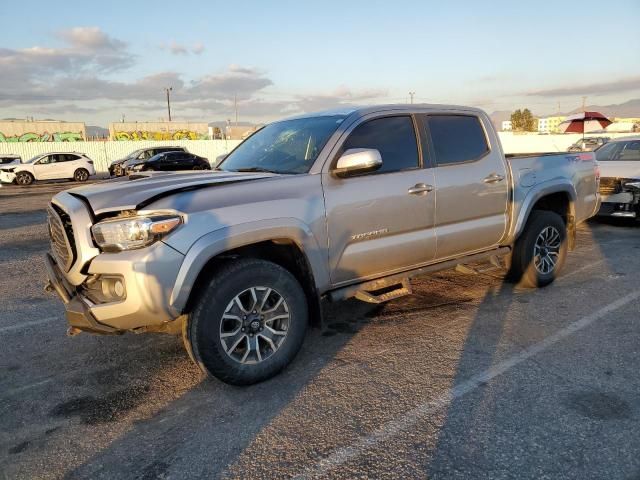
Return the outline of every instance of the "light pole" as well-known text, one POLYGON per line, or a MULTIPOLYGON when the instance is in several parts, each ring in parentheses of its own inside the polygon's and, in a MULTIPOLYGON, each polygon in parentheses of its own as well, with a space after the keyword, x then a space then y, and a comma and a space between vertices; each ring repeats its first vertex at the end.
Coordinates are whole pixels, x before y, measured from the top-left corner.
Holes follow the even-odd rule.
POLYGON ((413 104, 414 102, 414 98, 415 92, 409 92, 410 99, 410 103, 413 104))
POLYGON ((168 116, 168 121, 171 122, 171 118, 170 99, 170 92, 172 91, 172 87, 169 87, 164 89, 166 93, 167 102, 168 116))

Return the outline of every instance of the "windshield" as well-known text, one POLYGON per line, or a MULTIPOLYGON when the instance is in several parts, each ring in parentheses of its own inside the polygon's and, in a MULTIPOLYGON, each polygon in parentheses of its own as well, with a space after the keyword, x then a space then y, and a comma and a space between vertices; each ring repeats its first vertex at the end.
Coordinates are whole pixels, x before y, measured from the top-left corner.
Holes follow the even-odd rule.
POLYGON ((126 157, 124 158, 129 159, 133 159, 138 157, 143 150, 144 149, 139 149, 132 152, 126 157))
POLYGON ((218 169, 226 171, 265 171, 277 173, 297 174, 308 172, 322 149, 330 137, 336 130, 345 117, 341 115, 322 116, 291 120, 273 123, 266 126, 249 137, 242 143, 219 165, 218 169))
POLYGON ((23 163, 32 163, 36 161, 37 160, 42 157, 42 153, 31 158, 25 162, 23 163))

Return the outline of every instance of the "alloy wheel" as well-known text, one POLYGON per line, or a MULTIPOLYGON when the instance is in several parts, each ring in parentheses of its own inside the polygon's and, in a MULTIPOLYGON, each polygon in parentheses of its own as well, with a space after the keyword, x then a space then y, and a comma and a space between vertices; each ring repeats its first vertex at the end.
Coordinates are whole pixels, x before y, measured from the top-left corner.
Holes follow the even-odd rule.
POLYGON ((552 272, 556 267, 560 256, 561 242, 561 237, 559 232, 554 226, 546 226, 541 232, 536 239, 533 258, 534 265, 537 271, 541 274, 546 275, 552 272))
POLYGON ((266 360, 276 353, 286 339, 290 322, 289 306, 281 294, 274 289, 261 286, 256 286, 247 289, 235 296, 227 306, 220 322, 220 340, 225 351, 229 357, 242 364, 256 364, 266 360))

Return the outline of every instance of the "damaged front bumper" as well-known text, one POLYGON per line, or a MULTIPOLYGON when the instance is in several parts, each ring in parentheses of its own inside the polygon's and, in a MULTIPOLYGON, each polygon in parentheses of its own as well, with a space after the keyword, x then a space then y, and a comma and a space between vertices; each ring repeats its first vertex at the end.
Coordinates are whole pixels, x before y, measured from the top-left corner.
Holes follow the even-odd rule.
POLYGON ((47 272, 48 280, 44 290, 53 291, 58 295, 65 305, 66 317, 69 326, 68 333, 71 335, 83 331, 102 334, 120 334, 124 332, 110 326, 98 322, 91 312, 89 307, 81 296, 76 293, 74 288, 65 280, 57 264, 51 255, 48 252, 45 256, 45 265, 47 272))
POLYGON ((640 218, 640 180, 636 179, 629 179, 609 178, 607 179, 602 179, 600 192, 602 197, 602 202, 598 215, 625 218, 640 218))

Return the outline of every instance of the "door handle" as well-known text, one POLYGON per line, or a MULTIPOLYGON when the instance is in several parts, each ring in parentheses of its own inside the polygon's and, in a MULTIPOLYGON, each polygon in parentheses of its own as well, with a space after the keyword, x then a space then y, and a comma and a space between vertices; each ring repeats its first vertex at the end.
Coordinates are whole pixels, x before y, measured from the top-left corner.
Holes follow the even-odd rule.
POLYGON ((492 173, 483 179, 483 182, 488 184, 492 183, 496 183, 504 180, 505 176, 494 173, 492 173))
POLYGON ((432 191, 433 190, 433 186, 422 183, 418 183, 412 187, 408 189, 408 194, 413 195, 420 195, 425 194, 432 191))

